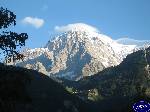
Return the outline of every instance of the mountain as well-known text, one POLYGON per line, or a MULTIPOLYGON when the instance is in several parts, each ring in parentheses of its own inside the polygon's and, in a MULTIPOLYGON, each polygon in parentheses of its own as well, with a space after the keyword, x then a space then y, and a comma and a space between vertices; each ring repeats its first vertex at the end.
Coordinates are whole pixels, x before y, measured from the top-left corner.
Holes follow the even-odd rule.
POLYGON ((132 112, 132 105, 136 102, 142 99, 148 102, 150 101, 150 47, 144 50, 140 50, 129 55, 122 61, 120 65, 114 67, 110 67, 92 76, 88 77, 84 77, 78 81, 63 80, 61 79, 62 82, 57 83, 46 75, 33 70, 30 70, 23 68, 11 66, 5 66, 4 64, 0 64, 0 111, 3 112, 63 112, 132 112), (61 85, 63 83, 64 87, 61 85))
MULTIPOLYGON (((105 96, 109 96, 114 95, 115 97, 115 94, 125 96, 130 95, 132 94, 128 91, 134 92, 132 91, 135 90, 135 87, 131 89, 130 86, 137 85, 139 86, 140 83, 142 89, 143 87, 150 89, 150 67, 150 47, 144 50, 140 50, 131 54, 130 54, 118 65, 114 67, 110 67, 92 76, 83 78, 78 81, 70 81, 75 88, 81 90, 85 90, 83 89, 89 90, 93 88, 98 88, 103 91, 100 92, 105 96), (111 92, 114 91, 116 91, 118 88, 120 91, 119 93, 115 92, 111 92), (109 90, 110 88, 110 92, 109 90)), ((66 81, 67 83, 67 80, 63 80, 66 81)), ((150 93, 148 93, 149 94, 150 96, 150 93)))
POLYGON ((37 70, 49 76, 56 77, 65 77, 66 79, 73 80, 78 80, 83 77, 86 76, 90 76, 103 70, 106 68, 120 64, 125 57, 129 54, 133 52, 135 45, 126 45, 120 44, 113 40, 109 37, 98 32, 99 31, 91 26, 81 23, 78 23, 74 24, 70 24, 69 26, 63 27, 63 31, 57 27, 55 28, 61 30, 61 34, 48 41, 44 48, 28 49, 23 52, 26 57, 24 61, 25 62, 21 62, 17 63, 18 66, 22 66, 31 69, 37 70))
POLYGON ((4 64, 0 63, 0 112, 94 112, 91 104, 90 107, 88 102, 85 102, 74 95, 66 91, 66 90, 63 86, 49 78, 49 77, 43 74, 33 70, 30 70, 23 68, 11 66, 5 66, 4 64))
POLYGON ((71 81, 63 79, 61 79, 62 81, 61 83, 66 87, 70 88, 74 91, 76 91, 74 93, 82 99, 86 100, 90 100, 94 102, 98 106, 94 107, 99 111, 106 112, 133 112, 132 108, 133 104, 141 100, 150 101, 150 47, 146 49, 138 51, 128 55, 118 66, 106 68, 106 69, 92 76, 83 78, 78 81, 71 81))

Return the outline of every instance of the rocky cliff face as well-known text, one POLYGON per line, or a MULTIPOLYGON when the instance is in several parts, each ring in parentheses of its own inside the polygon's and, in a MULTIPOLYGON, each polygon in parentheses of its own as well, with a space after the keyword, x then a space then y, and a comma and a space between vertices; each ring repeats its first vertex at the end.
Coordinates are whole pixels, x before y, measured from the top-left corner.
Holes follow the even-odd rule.
POLYGON ((53 39, 48 42, 44 48, 39 48, 26 50, 25 49, 24 54, 26 57, 24 62, 20 62, 16 65, 27 67, 28 68, 37 70, 44 73, 45 74, 51 76, 62 77, 73 80, 77 80, 85 76, 89 76, 94 74, 108 67, 113 66, 120 64, 125 57, 132 52, 135 47, 135 45, 126 45, 120 44, 113 40, 109 37, 105 35, 99 33, 95 31, 90 30, 90 26, 83 24, 77 23, 79 24, 72 24, 71 28, 66 31, 67 32, 62 32, 62 34, 53 38, 53 39))

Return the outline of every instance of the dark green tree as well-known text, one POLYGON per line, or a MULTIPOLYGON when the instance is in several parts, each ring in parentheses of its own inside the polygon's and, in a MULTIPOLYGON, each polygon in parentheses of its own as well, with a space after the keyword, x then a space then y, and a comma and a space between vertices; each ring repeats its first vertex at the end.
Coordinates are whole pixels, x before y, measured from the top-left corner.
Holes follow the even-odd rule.
POLYGON ((25 40, 29 38, 28 37, 27 33, 21 33, 19 34, 15 32, 9 31, 7 31, 7 28, 12 25, 15 26, 16 24, 16 15, 12 12, 7 9, 5 9, 2 7, 0 7, 0 31, 1 29, 0 34, 0 48, 2 52, 1 52, 5 57, 5 58, 7 61, 7 63, 11 61, 13 61, 23 59, 24 56, 23 55, 19 53, 19 48, 22 48, 20 47, 25 46, 25 40))

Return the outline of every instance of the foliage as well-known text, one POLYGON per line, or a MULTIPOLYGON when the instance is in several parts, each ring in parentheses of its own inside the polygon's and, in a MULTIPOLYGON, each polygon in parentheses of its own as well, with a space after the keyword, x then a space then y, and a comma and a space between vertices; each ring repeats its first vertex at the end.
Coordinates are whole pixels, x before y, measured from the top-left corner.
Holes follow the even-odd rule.
POLYGON ((75 93, 75 89, 72 87, 68 87, 67 85, 66 89, 69 93, 74 94, 75 93))
POLYGON ((68 84, 69 86, 74 88, 81 92, 83 94, 76 94, 79 96, 83 98, 83 99, 90 100, 96 105, 97 111, 101 111, 120 112, 132 112, 132 105, 136 102, 143 99, 148 100, 150 101, 150 75, 145 68, 146 66, 150 64, 150 47, 145 50, 141 50, 133 53, 127 56, 120 65, 113 67, 108 68, 92 76, 88 77, 86 77, 80 80, 73 84, 71 82, 67 83, 64 83, 66 87, 68 84), (111 108, 106 108, 109 107, 111 108))
POLYGON ((0 36, 0 48, 3 52, 5 57, 7 60, 7 62, 23 59, 24 56, 23 55, 19 53, 18 49, 22 47, 23 46, 25 46, 25 41, 28 37, 27 33, 23 33, 19 34, 15 32, 7 31, 6 28, 7 28, 11 25, 15 26, 16 24, 16 15, 12 12, 8 10, 3 8, 2 6, 0 9, 0 29, 2 30, 0 36))
POLYGON ((104 98, 99 94, 98 89, 94 88, 95 89, 88 90, 88 99, 94 101, 102 100, 104 98))
POLYGON ((0 63, 0 112, 96 112, 92 109, 92 105, 90 105, 86 102, 83 101, 77 97, 73 94, 71 94, 60 84, 56 82, 47 76, 43 74, 33 70, 31 70, 24 68, 5 65, 0 63))
POLYGON ((0 63, 0 112, 16 112, 17 110, 16 104, 17 105, 23 105, 21 106, 17 106, 22 109, 27 110, 27 108, 25 106, 31 103, 31 99, 28 94, 26 89, 26 85, 29 84, 30 84, 31 79, 27 73, 25 73, 26 71, 22 69, 18 68, 14 68, 11 66, 4 66, 4 65, 0 63))

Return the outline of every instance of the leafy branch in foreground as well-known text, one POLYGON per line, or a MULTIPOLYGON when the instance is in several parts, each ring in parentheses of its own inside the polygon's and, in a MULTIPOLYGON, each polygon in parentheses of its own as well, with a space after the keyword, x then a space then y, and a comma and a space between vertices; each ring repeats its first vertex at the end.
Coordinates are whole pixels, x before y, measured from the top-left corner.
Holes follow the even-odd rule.
POLYGON ((16 15, 12 12, 8 10, 3 8, 2 6, 0 9, 0 30, 2 30, 4 31, 1 31, 0 38, 0 49, 2 50, 6 60, 6 63, 8 63, 12 61, 19 60, 24 58, 23 54, 20 54, 18 50, 20 48, 23 46, 25 46, 25 40, 29 38, 28 37, 27 33, 23 33, 19 34, 18 33, 4 30, 5 29, 9 27, 11 25, 15 26, 16 24, 16 15))

